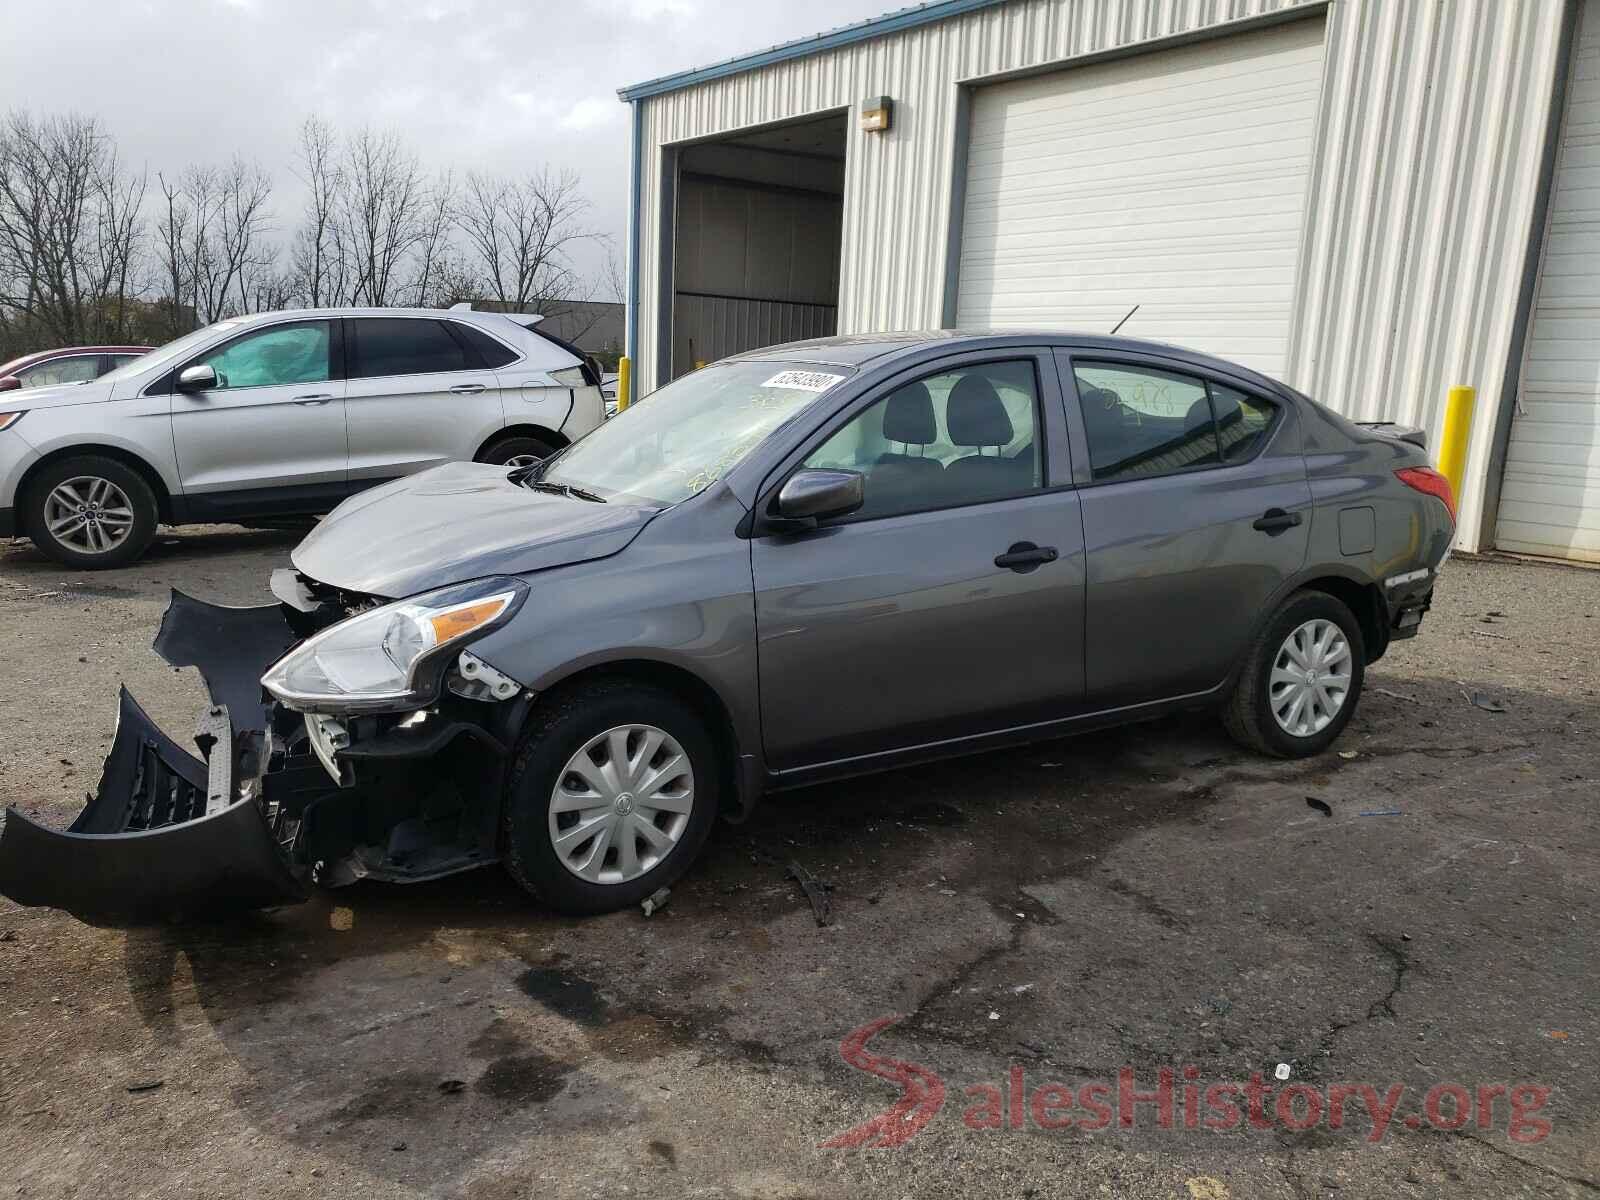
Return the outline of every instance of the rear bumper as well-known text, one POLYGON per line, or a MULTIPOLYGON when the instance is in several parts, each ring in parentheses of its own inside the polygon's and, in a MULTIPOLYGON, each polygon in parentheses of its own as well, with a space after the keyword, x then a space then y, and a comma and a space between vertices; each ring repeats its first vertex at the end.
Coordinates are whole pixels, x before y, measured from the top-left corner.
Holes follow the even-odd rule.
POLYGON ((11 538, 16 536, 16 520, 14 508, 0 508, 0 538, 11 538))

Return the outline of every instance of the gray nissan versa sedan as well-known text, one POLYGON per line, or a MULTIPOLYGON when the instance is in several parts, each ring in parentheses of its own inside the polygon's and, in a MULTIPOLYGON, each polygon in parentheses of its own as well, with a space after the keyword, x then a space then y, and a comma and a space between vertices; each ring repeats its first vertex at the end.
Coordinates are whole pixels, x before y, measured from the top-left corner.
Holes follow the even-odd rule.
POLYGON ((688 868, 718 815, 744 817, 761 792, 1195 708, 1217 709, 1234 738, 1265 754, 1302 757, 1325 750, 1353 715, 1366 666, 1419 627, 1453 534, 1452 496, 1412 429, 1357 426, 1281 384, 1223 361, 1153 343, 1041 333, 892 335, 809 341, 739 356, 683 377, 537 466, 447 465, 351 497, 318 526, 271 581, 280 605, 226 610, 175 594, 155 647, 172 664, 198 666, 214 699, 195 736, 204 760, 176 746, 123 694, 121 723, 96 796, 68 831, 45 828, 12 809, 0 840, 0 889, 14 899, 107 919, 139 919, 222 903, 270 905, 303 898, 310 883, 423 880, 500 860, 528 890, 558 909, 594 913, 637 902, 688 868))

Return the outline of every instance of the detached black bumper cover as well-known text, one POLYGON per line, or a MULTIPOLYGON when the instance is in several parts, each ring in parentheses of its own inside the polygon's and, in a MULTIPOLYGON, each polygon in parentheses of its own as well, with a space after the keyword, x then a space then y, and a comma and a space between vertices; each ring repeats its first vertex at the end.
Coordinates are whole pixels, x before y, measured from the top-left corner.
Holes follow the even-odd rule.
POLYGON ((260 742, 266 711, 260 700, 259 675, 295 639, 276 607, 233 609, 204 604, 175 591, 154 647, 173 665, 199 667, 213 701, 195 736, 206 762, 183 749, 158 729, 125 688, 121 693, 117 732, 96 792, 67 830, 44 826, 11 807, 0 835, 0 892, 23 905, 56 907, 87 919, 110 923, 129 923, 232 907, 262 907, 304 901, 308 892, 280 849, 258 797, 242 784, 239 755, 260 742), (238 712, 242 729, 236 732, 230 712, 238 712))

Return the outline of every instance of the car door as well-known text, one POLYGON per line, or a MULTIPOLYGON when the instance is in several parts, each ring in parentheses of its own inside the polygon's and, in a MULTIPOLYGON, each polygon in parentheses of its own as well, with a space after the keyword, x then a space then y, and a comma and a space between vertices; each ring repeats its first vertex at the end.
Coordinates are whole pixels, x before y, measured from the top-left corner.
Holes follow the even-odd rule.
POLYGON ((771 478, 762 505, 801 467, 834 467, 862 471, 866 498, 861 510, 804 533, 761 533, 752 540, 763 736, 769 765, 777 771, 883 754, 1062 717, 1081 702, 1084 568, 1078 499, 1071 485, 1058 386, 1047 352, 1011 351, 996 357, 961 356, 885 385, 860 401, 771 478))
POLYGON ((350 481, 357 488, 451 461, 471 460, 479 446, 506 423, 499 380, 464 340, 451 332, 454 322, 418 315, 347 318, 349 393, 350 481))
POLYGON ((185 501, 195 519, 220 519, 232 513, 323 512, 344 496, 347 453, 343 379, 339 377, 337 322, 313 318, 254 328, 183 363, 169 378, 194 365, 209 365, 218 377, 216 386, 199 392, 174 391, 172 398, 172 436, 185 501))
POLYGON ((1058 351, 1079 480, 1087 563, 1086 684, 1089 705, 1107 708, 1199 693, 1222 683, 1237 660, 1266 603, 1305 563, 1311 499, 1293 405, 1246 390, 1239 382, 1201 373, 1188 363, 1152 356, 1058 351))

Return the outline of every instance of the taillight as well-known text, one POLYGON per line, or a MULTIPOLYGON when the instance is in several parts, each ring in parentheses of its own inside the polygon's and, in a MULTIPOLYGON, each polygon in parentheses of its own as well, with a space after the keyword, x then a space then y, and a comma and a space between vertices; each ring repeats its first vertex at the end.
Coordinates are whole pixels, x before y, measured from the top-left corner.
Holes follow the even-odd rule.
POLYGON ((1422 493, 1434 496, 1442 501, 1450 515, 1452 522, 1456 521, 1456 505, 1450 481, 1440 473, 1428 467, 1409 467, 1395 471, 1396 476, 1406 485, 1422 493))

